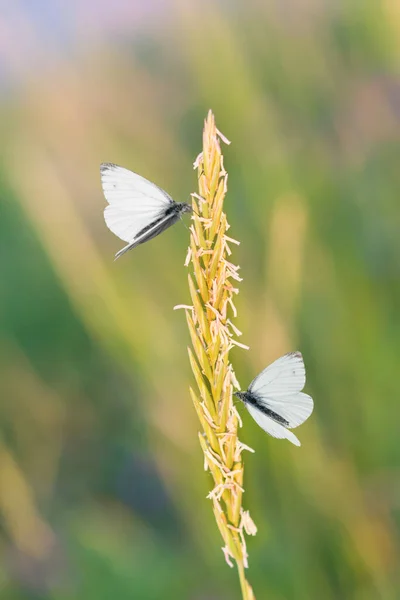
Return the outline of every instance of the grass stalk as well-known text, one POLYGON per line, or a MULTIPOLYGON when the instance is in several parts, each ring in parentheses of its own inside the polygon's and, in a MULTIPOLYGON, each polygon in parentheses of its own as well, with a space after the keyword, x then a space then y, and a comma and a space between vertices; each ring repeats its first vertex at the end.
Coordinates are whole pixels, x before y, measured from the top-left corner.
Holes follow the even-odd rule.
POLYGON ((191 388, 190 392, 202 429, 199 438, 205 461, 205 467, 212 475, 214 486, 208 495, 212 502, 214 515, 224 543, 223 552, 229 566, 237 565, 243 600, 255 600, 252 589, 246 578, 245 569, 249 564, 244 533, 254 535, 257 530, 247 511, 242 508, 243 482, 243 470, 242 451, 249 448, 238 440, 238 426, 240 418, 232 401, 233 388, 239 388, 229 357, 230 350, 236 345, 247 348, 236 340, 240 333, 230 319, 237 315, 233 299, 238 292, 236 285, 241 279, 238 273, 239 267, 230 262, 231 245, 239 243, 226 235, 229 225, 223 209, 224 200, 227 190, 227 173, 224 168, 220 142, 230 143, 216 128, 214 116, 210 110, 206 119, 203 134, 203 149, 193 166, 198 170, 199 192, 192 195, 193 222, 190 228, 190 242, 186 264, 192 266, 188 284, 193 307, 185 307, 192 347, 188 349, 190 362, 197 385, 197 392, 191 388))

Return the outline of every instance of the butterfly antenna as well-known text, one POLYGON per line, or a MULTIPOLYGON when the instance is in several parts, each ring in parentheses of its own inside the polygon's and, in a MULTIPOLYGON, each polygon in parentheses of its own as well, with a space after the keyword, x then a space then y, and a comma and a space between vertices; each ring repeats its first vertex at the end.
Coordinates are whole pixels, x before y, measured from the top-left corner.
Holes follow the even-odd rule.
POLYGON ((183 220, 181 216, 181 221, 182 223, 188 231, 190 231, 184 220, 183 220))

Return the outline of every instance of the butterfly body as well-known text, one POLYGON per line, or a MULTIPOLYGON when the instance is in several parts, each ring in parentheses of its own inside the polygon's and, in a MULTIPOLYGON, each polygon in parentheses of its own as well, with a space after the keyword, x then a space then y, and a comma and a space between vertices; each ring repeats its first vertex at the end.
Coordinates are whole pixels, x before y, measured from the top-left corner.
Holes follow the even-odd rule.
POLYGON ((109 229, 128 244, 116 254, 116 258, 137 246, 155 237, 178 221, 184 213, 192 213, 192 207, 186 203, 177 203, 161 188, 135 173, 112 163, 103 163, 100 168, 102 184, 105 197, 109 203, 104 212, 105 221, 109 229))
POLYGON ((192 210, 191 206, 185 203, 178 203, 174 202, 163 214, 154 221, 142 229, 137 235, 134 241, 126 246, 116 253, 115 257, 116 259, 126 252, 154 238, 177 222, 181 218, 184 213, 191 212, 192 210))
POLYGON ((267 416, 278 423, 286 427, 289 427, 289 422, 271 409, 268 406, 266 401, 262 401, 255 395, 250 392, 246 391, 247 392, 234 392, 234 395, 238 397, 245 405, 248 404, 253 406, 267 416))
POLYGON ((292 352, 278 359, 261 372, 251 383, 247 391, 233 393, 243 402, 253 418, 259 425, 263 429, 271 436, 282 439, 287 439, 299 447, 301 441, 289 430, 302 424, 311 414, 313 410, 313 401, 311 397, 301 391, 305 384, 305 368, 301 352, 292 352))

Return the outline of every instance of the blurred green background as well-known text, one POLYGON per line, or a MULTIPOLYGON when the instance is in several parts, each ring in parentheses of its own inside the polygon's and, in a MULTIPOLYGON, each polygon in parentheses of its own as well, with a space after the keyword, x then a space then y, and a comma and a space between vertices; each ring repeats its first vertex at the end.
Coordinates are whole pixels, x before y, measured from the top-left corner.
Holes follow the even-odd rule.
POLYGON ((98 164, 107 160, 127 167, 163 186, 177 201, 186 201, 198 182, 191 165, 201 148, 202 121, 212 107, 220 130, 233 142, 224 151, 230 186, 225 206, 233 237, 241 241, 231 258, 242 267, 237 324, 251 350, 233 349, 231 358, 243 388, 270 361, 288 351, 302 350, 307 368, 307 391, 315 398, 315 414, 298 432, 302 448, 267 437, 239 405, 244 423, 240 438, 257 452, 245 455, 245 504, 259 528, 258 536, 248 539, 250 581, 259 600, 400 599, 400 415, 398 382, 400 347, 400 10, 397 1, 272 0, 239 2, 172 0, 96 2, 92 0, 21 0, 2 4, 0 44, 0 266, 0 394, 0 600, 159 600, 233 600, 240 597, 237 576, 225 563, 207 492, 211 486, 197 441, 198 426, 187 388, 192 381, 187 358, 188 335, 183 313, 172 308, 189 300, 184 264, 189 232, 180 224, 114 263, 113 254, 124 245, 105 227, 98 164))

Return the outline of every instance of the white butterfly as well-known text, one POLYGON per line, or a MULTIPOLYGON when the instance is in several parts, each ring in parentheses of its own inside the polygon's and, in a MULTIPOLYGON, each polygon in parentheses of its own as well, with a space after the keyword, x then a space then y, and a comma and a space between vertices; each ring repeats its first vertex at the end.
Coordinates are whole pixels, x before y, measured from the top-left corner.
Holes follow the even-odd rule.
POLYGON ((129 250, 155 237, 179 220, 184 213, 193 211, 191 206, 185 203, 177 203, 163 190, 156 185, 137 174, 111 163, 103 163, 100 168, 102 185, 105 197, 109 204, 105 209, 104 214, 105 220, 109 229, 128 244, 116 254, 116 259, 129 250))
POLYGON ((292 352, 278 359, 261 372, 251 383, 247 391, 233 393, 244 402, 249 412, 262 429, 275 438, 286 439, 300 447, 300 440, 289 430, 302 424, 312 413, 314 404, 312 398, 301 391, 305 384, 306 379, 304 363, 301 352, 292 352))

